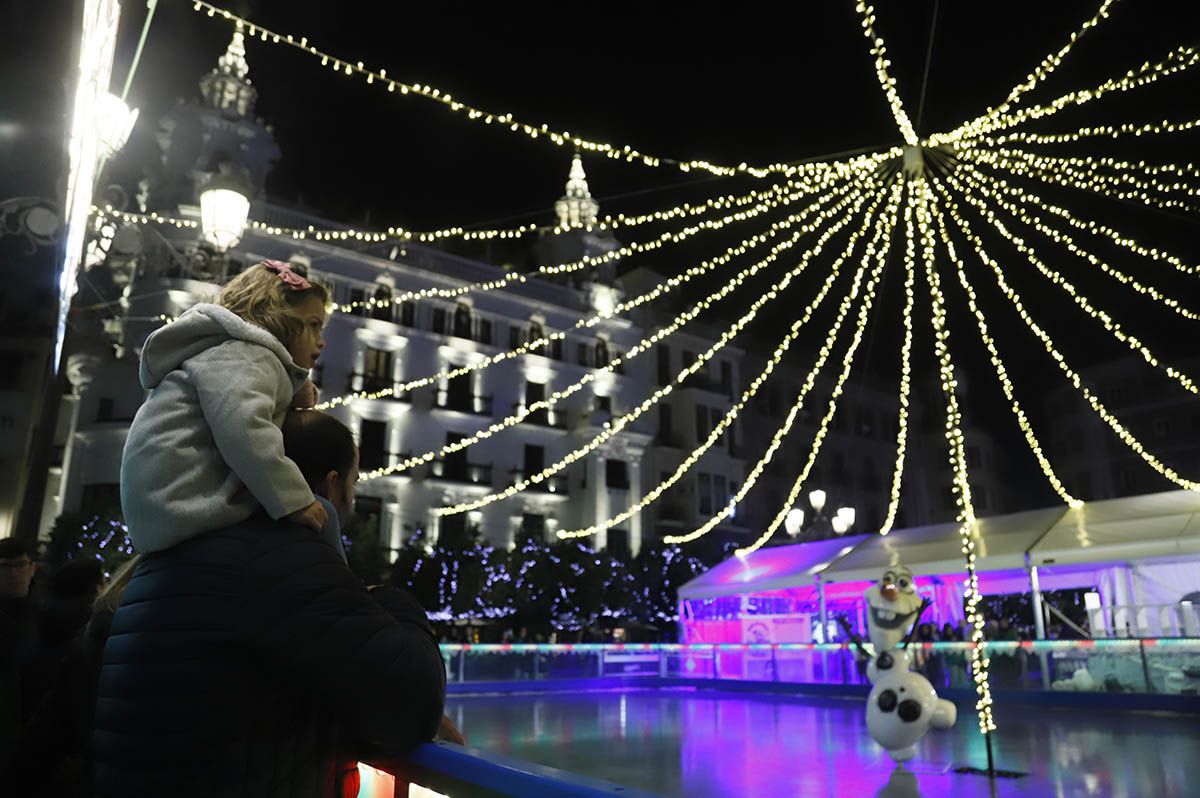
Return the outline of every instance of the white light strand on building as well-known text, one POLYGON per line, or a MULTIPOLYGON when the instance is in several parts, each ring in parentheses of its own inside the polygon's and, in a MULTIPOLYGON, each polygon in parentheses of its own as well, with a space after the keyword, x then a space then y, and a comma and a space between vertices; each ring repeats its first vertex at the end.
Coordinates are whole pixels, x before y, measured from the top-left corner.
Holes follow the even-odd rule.
MULTIPOLYGON (((830 397, 827 411, 816 431, 805 466, 794 482, 785 501, 762 535, 751 544, 735 551, 737 557, 746 557, 761 547, 773 536, 797 502, 821 448, 837 409, 842 389, 850 371, 875 298, 875 290, 883 274, 896 224, 899 198, 904 184, 897 180, 894 184, 885 222, 877 227, 877 231, 864 255, 863 266, 856 276, 856 282, 848 298, 851 302, 857 298, 858 281, 872 257, 876 262, 860 303, 853 336, 843 359, 843 366, 830 397)), ((681 536, 680 542, 696 538, 708 532, 729 515, 757 480, 788 432, 817 376, 836 340, 837 328, 831 330, 819 354, 817 363, 810 372, 784 424, 776 433, 766 452, 747 476, 738 493, 725 509, 689 535, 681 536)), ((841 310, 836 324, 838 329, 845 316, 841 310)), ((665 542, 677 542, 670 538, 664 537, 665 542)), ((848 302, 842 308, 849 310, 848 302)))
MULTIPOLYGON (((986 734, 995 729, 988 674, 987 642, 984 635, 984 618, 979 606, 981 601, 976 570, 975 539, 978 535, 968 475, 960 412, 956 395, 957 383, 949 350, 949 330, 946 324, 945 305, 932 248, 926 248, 925 269, 931 303, 935 353, 939 363, 940 383, 946 403, 945 431, 951 468, 954 475, 953 488, 958 511, 959 530, 967 571, 964 595, 967 622, 971 627, 971 662, 977 697, 976 705, 980 732, 986 734)), ((919 181, 918 223, 924 237, 929 227, 931 197, 926 181, 919 181)))
MULTIPOLYGON (((452 369, 444 369, 436 373, 404 383, 393 388, 359 392, 332 398, 315 408, 323 410, 361 400, 381 399, 480 370, 502 361, 518 357, 538 350, 554 341, 565 340, 570 331, 590 328, 676 289, 766 242, 800 222, 830 199, 838 198, 842 193, 857 190, 851 183, 830 192, 802 210, 772 224, 770 229, 729 247, 722 255, 707 260, 665 280, 646 293, 616 305, 611 311, 581 318, 570 330, 553 332, 525 343, 515 349, 498 353, 475 363, 452 369)), ((849 193, 821 213, 826 218, 840 211, 855 198, 849 193)), ((742 279, 755 273, 762 267, 762 263, 743 269, 742 279)), ((805 224, 792 238, 799 238, 814 227, 805 224)), ((706 301, 713 302, 725 296, 719 291, 709 296, 706 301)), ((644 339, 635 346, 639 350, 646 343, 644 339)), ((627 352, 623 360, 630 358, 627 352)), ((700 305, 695 305, 696 313, 700 305)), ((737 274, 731 281, 738 279, 737 274)))
POLYGON ((906 112, 896 90, 896 82, 887 71, 890 62, 887 58, 884 40, 877 35, 873 27, 876 20, 873 6, 861 0, 856 5, 856 10, 862 17, 863 32, 872 45, 870 52, 874 58, 877 78, 884 92, 893 116, 904 140, 907 145, 914 146, 918 144, 918 137, 906 112))
POLYGON ((1105 0, 1094 16, 1083 23, 1079 29, 1071 34, 1070 39, 1057 52, 1048 54, 1023 82, 1014 87, 1006 98, 999 106, 989 109, 979 117, 964 124, 949 133, 952 137, 973 123, 980 124, 1001 118, 1014 104, 1018 103, 1021 96, 1032 89, 1056 69, 1075 45, 1091 28, 1096 26, 1104 19, 1108 17, 1109 9, 1118 0, 1105 0))
MULTIPOLYGON (((822 303, 838 277, 843 263, 850 257, 859 238, 871 228, 881 197, 877 197, 865 214, 863 224, 851 236, 844 250, 833 263, 830 273, 816 296, 806 308, 801 317, 794 321, 788 333, 775 349, 764 369, 752 382, 738 400, 713 428, 705 440, 684 459, 674 472, 661 481, 644 496, 617 515, 586 528, 558 531, 557 536, 561 539, 585 537, 614 527, 644 510, 675 484, 721 437, 774 371, 795 339, 822 303)), ((814 248, 812 255, 817 255, 820 249, 814 248)), ((794 270, 791 275, 797 275, 799 270, 794 270)))
POLYGON ((990 334, 985 315, 977 302, 977 297, 965 273, 965 265, 958 255, 945 224, 944 215, 939 213, 936 218, 940 234, 968 300, 968 306, 976 321, 980 337, 988 351, 1004 394, 1029 447, 1051 487, 1067 505, 1073 508, 1081 507, 1084 503, 1072 495, 1062 483, 1045 454, 1022 407, 1016 397, 1014 388, 994 340, 990 334))
POLYGON ((765 166, 750 166, 744 162, 733 166, 716 164, 702 160, 678 160, 643 153, 627 145, 623 146, 591 140, 564 130, 553 130, 546 124, 532 124, 518 119, 511 113, 491 112, 471 106, 434 87, 417 83, 407 83, 388 77, 387 70, 368 67, 361 61, 336 57, 310 44, 308 37, 279 33, 202 0, 193 0, 193 11, 205 13, 209 17, 220 17, 234 24, 236 30, 244 30, 248 36, 269 43, 288 46, 304 52, 338 74, 364 79, 369 85, 377 82, 389 92, 420 97, 439 103, 449 111, 465 115, 467 119, 507 129, 534 139, 545 139, 560 147, 568 147, 600 154, 609 158, 652 167, 673 166, 684 172, 704 171, 723 176, 744 174, 762 178, 773 174, 795 175, 802 172, 805 165, 778 163, 765 166))
POLYGON ((1005 187, 1012 194, 1028 204, 1034 205, 1062 219, 1075 228, 1109 240, 1113 243, 1143 257, 1170 265, 1180 272, 1191 275, 1200 274, 1200 267, 1184 263, 1180 258, 1157 248, 1142 246, 1133 239, 1105 225, 1089 220, 1078 218, 1068 210, 1048 202, 1035 193, 1010 184, 998 175, 984 173, 965 161, 960 165, 964 174, 975 174, 982 180, 989 180, 993 183, 1005 187))
POLYGON ((747 312, 725 331, 716 342, 678 373, 670 384, 658 389, 632 410, 605 423, 601 432, 587 443, 564 456, 538 473, 525 476, 504 490, 453 506, 436 510, 436 515, 451 515, 474 510, 514 495, 556 474, 604 444, 672 393, 690 377, 699 371, 752 321, 766 304, 776 299, 793 279, 804 272, 811 258, 820 253, 825 243, 853 218, 852 214, 845 214, 826 230, 814 245, 803 254, 800 264, 772 286, 750 306, 747 312))
POLYGON ((816 184, 806 186, 794 193, 778 200, 767 200, 749 208, 714 220, 707 220, 675 232, 668 232, 651 241, 628 244, 599 256, 589 256, 563 264, 538 266, 534 271, 526 273, 514 272, 490 281, 468 284, 454 288, 431 288, 405 292, 383 300, 370 299, 339 305, 335 310, 347 313, 358 308, 375 308, 431 297, 450 299, 472 293, 481 293, 500 289, 513 284, 522 284, 541 275, 562 274, 613 262, 632 254, 653 251, 666 245, 682 243, 699 233, 719 230, 731 223, 749 220, 776 207, 787 205, 806 195, 822 192, 844 175, 832 170, 820 176, 816 184))
POLYGON ((1190 47, 1180 47, 1170 53, 1163 61, 1152 63, 1148 62, 1118 78, 1113 78, 1090 90, 1077 90, 1062 96, 1047 104, 1031 107, 1016 113, 990 119, 985 116, 967 123, 951 133, 936 134, 929 137, 929 146, 953 144, 963 139, 977 138, 999 130, 1009 129, 1028 121, 1052 116, 1070 105, 1082 105, 1114 92, 1123 92, 1146 85, 1189 68, 1200 60, 1200 51, 1190 47))
MULTIPOLYGON (((841 206, 833 206, 787 241, 780 243, 762 260, 733 278, 719 289, 678 316, 668 325, 631 347, 625 354, 614 357, 605 367, 588 373, 582 379, 563 389, 552 393, 544 399, 524 407, 516 413, 472 435, 461 439, 440 449, 409 458, 399 463, 365 474, 360 481, 365 481, 399 472, 470 446, 518 423, 532 413, 551 408, 594 381, 602 374, 610 373, 616 366, 650 350, 655 343, 672 334, 715 302, 720 301, 750 277, 776 260, 780 253, 791 247, 806 233, 815 231, 839 210, 841 206)), ((855 186, 849 199, 857 199, 860 193, 855 186)), ((610 428, 621 420, 617 419, 610 423, 610 428)), ((850 217, 844 214, 842 224, 850 217)), ((541 479, 551 475, 545 473, 541 479)))
MULTIPOLYGON (((963 182, 1025 224, 1034 228, 1047 237, 1064 246, 1069 252, 1087 261, 1118 281, 1159 302, 1174 312, 1190 320, 1200 320, 1200 314, 1183 307, 1178 300, 1163 294, 1153 287, 1144 284, 1114 267, 1078 245, 1070 235, 1045 224, 1042 217, 1029 213, 1005 199, 987 185, 990 181, 968 165, 962 172, 963 182)), ((1014 191, 1001 186, 1005 194, 1020 196, 1014 191)))
POLYGON ((998 285, 1028 328, 1042 343, 1047 352, 1063 372, 1073 387, 1080 391, 1096 413, 1102 418, 1124 443, 1158 473, 1180 487, 1189 490, 1200 491, 1200 483, 1183 477, 1155 457, 1114 417, 1084 383, 1083 378, 1071 368, 1050 337, 1027 312, 1019 296, 1008 284, 998 263, 987 254, 982 242, 958 212, 949 195, 941 185, 934 184, 946 203, 950 214, 962 232, 973 245, 981 260, 991 268, 998 285))
MULTIPOLYGON (((1126 332, 1107 312, 1095 308, 1087 298, 1059 273, 1043 262, 1023 239, 1010 231, 991 209, 964 189, 951 174, 949 180, 991 225, 1018 250, 1045 277, 1069 295, 1075 303, 1091 317, 1098 321, 1118 340, 1143 357, 1147 363, 1161 369, 1182 387, 1194 394, 1200 394, 1200 389, 1190 377, 1171 366, 1163 363, 1135 336, 1126 332)), ((958 211, 952 200, 946 200, 953 213, 958 211)))
POLYGON ((879 530, 879 535, 887 535, 891 530, 898 515, 908 436, 908 416, 911 388, 911 355, 913 335, 913 313, 915 301, 914 285, 915 281, 915 236, 913 225, 911 201, 905 207, 905 233, 906 237, 904 257, 905 279, 904 287, 905 303, 902 315, 902 323, 904 330, 901 349, 901 369, 899 389, 899 403, 897 421, 897 440, 896 457, 888 506, 884 520, 879 530))

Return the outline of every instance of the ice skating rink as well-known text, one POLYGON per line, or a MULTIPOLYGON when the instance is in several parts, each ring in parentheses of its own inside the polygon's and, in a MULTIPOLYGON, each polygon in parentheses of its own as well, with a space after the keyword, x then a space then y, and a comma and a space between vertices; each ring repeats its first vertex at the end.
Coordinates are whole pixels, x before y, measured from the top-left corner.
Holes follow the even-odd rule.
POLYGON ((972 711, 961 707, 957 727, 947 732, 931 731, 920 744, 918 758, 899 771, 869 736, 864 723, 862 699, 784 696, 683 689, 643 689, 551 694, 449 696, 446 710, 476 747, 678 798, 780 798, 941 798, 1014 797, 1193 798, 1200 795, 1200 717, 1185 714, 997 706, 996 762, 999 768, 1028 774, 1018 779, 998 779, 993 790, 986 777, 954 773, 957 766, 985 766, 985 749, 972 711))

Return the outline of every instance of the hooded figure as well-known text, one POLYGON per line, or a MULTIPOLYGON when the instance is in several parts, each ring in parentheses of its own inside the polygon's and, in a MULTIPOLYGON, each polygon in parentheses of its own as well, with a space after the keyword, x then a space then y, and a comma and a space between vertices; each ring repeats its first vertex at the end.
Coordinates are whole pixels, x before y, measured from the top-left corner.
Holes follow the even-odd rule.
POLYGON ((132 542, 142 554, 160 551, 199 534, 246 521, 260 505, 275 520, 312 505, 314 496, 297 466, 284 455, 281 426, 292 399, 307 378, 307 371, 297 366, 285 345, 268 331, 215 304, 198 304, 148 338, 141 353, 140 382, 151 393, 133 420, 122 457, 121 478, 122 506, 132 542))

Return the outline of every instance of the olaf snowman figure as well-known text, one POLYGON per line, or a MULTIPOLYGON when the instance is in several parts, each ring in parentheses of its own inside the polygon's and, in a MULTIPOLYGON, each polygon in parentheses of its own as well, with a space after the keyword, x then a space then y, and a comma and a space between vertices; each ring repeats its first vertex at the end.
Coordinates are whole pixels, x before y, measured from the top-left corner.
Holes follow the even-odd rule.
MULTIPOLYGON (((869 638, 875 653, 868 664, 867 675, 873 686, 867 701, 866 720, 871 737, 897 762, 902 763, 916 757, 916 743, 931 729, 949 729, 956 721, 956 706, 949 701, 938 697, 933 687, 925 677, 910 670, 911 662, 906 649, 918 621, 928 603, 917 595, 911 572, 903 566, 894 566, 863 594, 869 610, 867 617, 869 638)), ((848 623, 841 619, 844 628, 861 652, 867 653, 856 635, 850 632, 848 623)))

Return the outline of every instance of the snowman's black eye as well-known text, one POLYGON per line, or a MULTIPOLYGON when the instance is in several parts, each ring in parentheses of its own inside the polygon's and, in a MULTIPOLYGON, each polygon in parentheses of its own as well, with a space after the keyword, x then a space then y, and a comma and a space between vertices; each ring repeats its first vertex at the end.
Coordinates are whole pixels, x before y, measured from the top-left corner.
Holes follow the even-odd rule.
POLYGON ((886 689, 878 695, 877 704, 880 710, 884 712, 891 712, 895 710, 898 702, 897 694, 892 689, 886 689))

